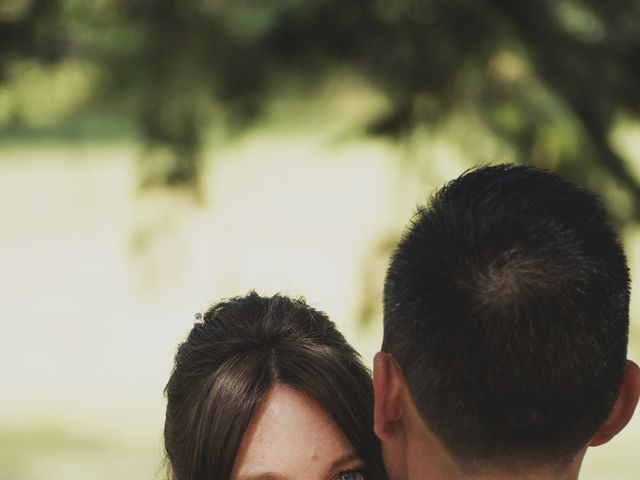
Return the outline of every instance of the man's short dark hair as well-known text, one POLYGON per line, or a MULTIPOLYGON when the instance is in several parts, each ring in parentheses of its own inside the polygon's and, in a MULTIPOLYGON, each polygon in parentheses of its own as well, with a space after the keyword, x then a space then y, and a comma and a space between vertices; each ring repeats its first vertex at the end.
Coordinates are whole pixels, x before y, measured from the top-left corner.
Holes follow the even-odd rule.
POLYGON ((394 254, 386 277, 384 295, 384 350, 394 355, 403 370, 413 399, 423 420, 462 465, 524 465, 541 462, 564 465, 589 441, 610 413, 620 388, 625 366, 628 332, 629 276, 623 249, 597 197, 549 172, 523 166, 499 165, 470 170, 438 191, 427 207, 420 208, 394 254))

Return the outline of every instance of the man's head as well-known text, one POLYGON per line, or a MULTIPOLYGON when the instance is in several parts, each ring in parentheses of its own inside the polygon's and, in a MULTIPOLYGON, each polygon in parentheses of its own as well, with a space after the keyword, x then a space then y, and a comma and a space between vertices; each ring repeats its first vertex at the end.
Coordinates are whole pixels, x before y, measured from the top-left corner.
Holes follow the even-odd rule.
POLYGON ((629 276, 622 247, 597 197, 549 173, 532 168, 503 165, 476 169, 462 175, 437 192, 428 206, 420 209, 395 251, 386 277, 384 295, 384 343, 374 365, 376 396, 376 431, 383 441, 392 477, 411 477, 417 463, 442 460, 461 477, 496 469, 506 472, 523 471, 542 466, 558 473, 579 462, 588 444, 604 443, 627 423, 635 407, 640 386, 638 368, 626 361, 628 330, 629 276))

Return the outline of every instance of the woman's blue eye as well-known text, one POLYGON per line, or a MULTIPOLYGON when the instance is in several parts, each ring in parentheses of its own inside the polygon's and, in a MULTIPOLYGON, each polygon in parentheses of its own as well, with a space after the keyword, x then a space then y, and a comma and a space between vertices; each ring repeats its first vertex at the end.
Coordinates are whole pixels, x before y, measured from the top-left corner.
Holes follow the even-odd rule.
POLYGON ((359 471, 351 470, 353 471, 348 471, 342 472, 337 476, 335 480, 364 480, 364 476, 363 472, 359 471))

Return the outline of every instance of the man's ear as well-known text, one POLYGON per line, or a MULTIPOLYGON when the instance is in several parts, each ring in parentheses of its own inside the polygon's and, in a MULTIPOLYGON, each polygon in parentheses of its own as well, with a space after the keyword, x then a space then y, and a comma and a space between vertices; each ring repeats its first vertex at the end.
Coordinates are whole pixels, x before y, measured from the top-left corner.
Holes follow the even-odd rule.
POLYGON ((403 415, 402 402, 402 394, 404 386, 404 379, 400 365, 391 354, 380 351, 374 357, 373 375, 374 393, 374 429, 377 436, 382 440, 388 439, 394 434, 398 427, 403 415))
POLYGON ((625 427, 632 417, 640 396, 640 368, 633 362, 627 359, 627 364, 625 368, 622 386, 610 415, 592 439, 589 446, 597 446, 606 443, 625 427))

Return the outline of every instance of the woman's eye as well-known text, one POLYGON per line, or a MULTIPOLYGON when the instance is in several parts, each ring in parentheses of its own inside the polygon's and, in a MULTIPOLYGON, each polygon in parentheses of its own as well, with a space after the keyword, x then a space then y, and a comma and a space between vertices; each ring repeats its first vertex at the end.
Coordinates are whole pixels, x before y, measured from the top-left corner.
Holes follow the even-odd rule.
POLYGON ((353 471, 348 471, 342 472, 335 477, 335 480, 364 480, 364 476, 363 472, 359 471, 351 470, 353 471))

